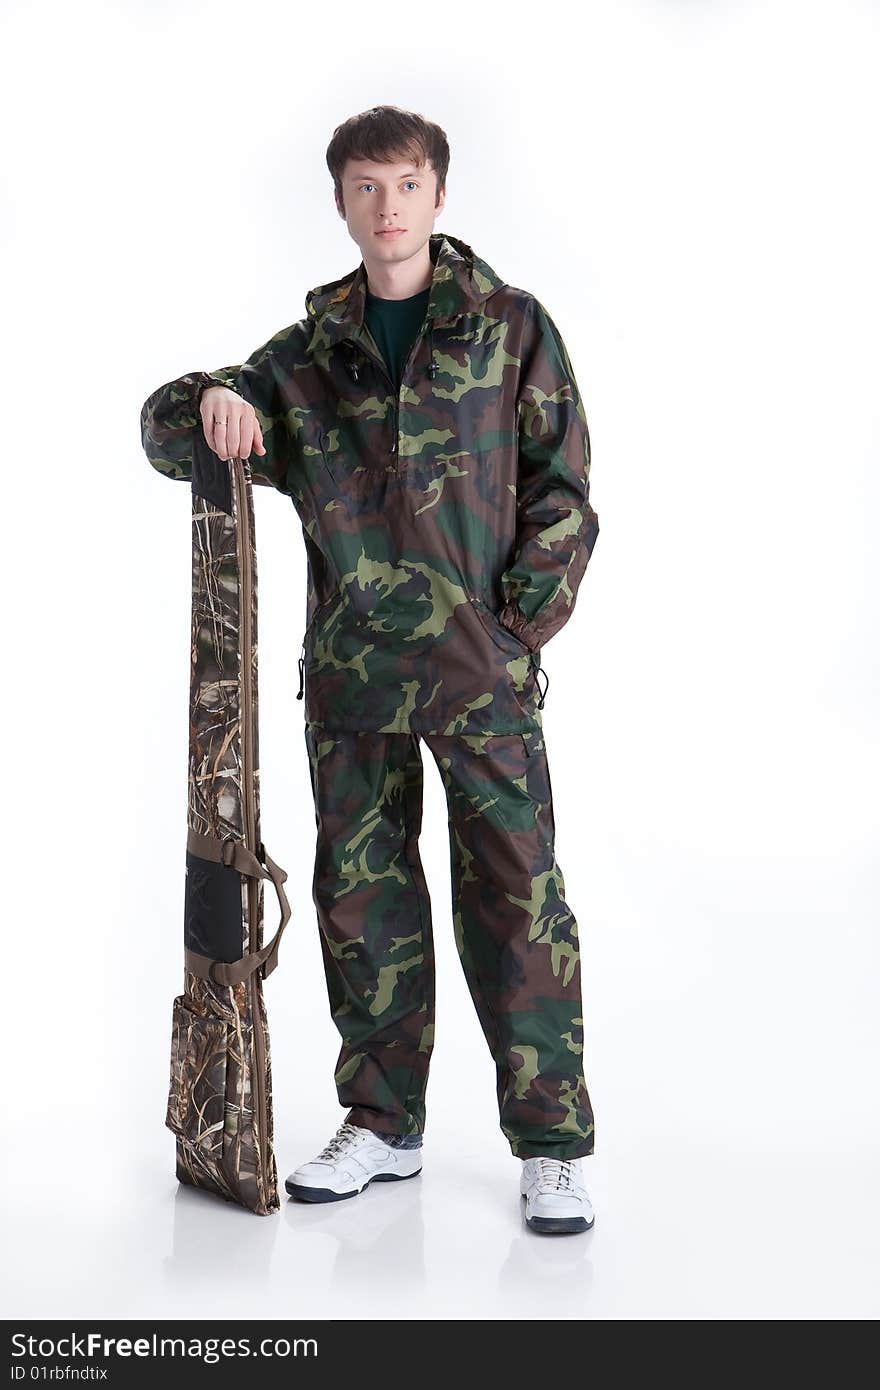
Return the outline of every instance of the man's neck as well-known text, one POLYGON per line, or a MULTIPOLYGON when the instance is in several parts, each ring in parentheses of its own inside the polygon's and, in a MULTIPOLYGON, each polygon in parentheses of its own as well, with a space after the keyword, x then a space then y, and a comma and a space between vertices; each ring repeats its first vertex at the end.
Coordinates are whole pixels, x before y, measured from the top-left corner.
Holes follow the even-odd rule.
POLYGON ((393 300, 409 298, 428 288, 432 281, 434 268, 427 241, 419 253, 400 263, 375 262, 363 255, 367 276, 367 287, 370 293, 380 298, 393 300))

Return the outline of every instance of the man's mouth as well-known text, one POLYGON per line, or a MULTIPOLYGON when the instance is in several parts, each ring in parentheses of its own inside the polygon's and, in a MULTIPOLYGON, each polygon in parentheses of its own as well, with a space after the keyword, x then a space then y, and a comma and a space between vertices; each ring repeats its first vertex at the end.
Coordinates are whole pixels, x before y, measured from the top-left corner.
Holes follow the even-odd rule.
POLYGON ((402 233, 407 229, 397 228, 392 228, 388 229, 381 229, 375 234, 385 237, 392 237, 402 233))

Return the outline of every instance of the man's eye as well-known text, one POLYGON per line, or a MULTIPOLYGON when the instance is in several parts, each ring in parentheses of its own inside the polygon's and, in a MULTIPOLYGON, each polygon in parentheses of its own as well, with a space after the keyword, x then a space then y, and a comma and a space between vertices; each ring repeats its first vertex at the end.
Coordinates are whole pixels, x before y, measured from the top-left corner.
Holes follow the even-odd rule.
POLYGON ((362 186, 361 184, 359 191, 360 191, 364 188, 370 187, 374 186, 370 184, 363 184, 362 186))
POLYGON ((414 187, 418 187, 418 185, 416 181, 412 180, 407 180, 406 182, 410 184, 414 187))

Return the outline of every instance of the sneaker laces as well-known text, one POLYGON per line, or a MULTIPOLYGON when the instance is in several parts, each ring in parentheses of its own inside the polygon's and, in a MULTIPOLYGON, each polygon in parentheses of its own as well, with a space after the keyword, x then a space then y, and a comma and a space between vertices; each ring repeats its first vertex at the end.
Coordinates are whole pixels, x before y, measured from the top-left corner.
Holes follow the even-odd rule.
POLYGON ((536 1171, 539 1187, 544 1188, 554 1188, 565 1191, 575 1191, 575 1186, 573 1160, 560 1160, 547 1157, 537 1157, 536 1162, 536 1171))
POLYGON ((327 1159, 334 1160, 338 1157, 356 1141, 362 1137, 359 1129, 346 1120, 339 1128, 334 1136, 317 1157, 321 1159, 327 1159))

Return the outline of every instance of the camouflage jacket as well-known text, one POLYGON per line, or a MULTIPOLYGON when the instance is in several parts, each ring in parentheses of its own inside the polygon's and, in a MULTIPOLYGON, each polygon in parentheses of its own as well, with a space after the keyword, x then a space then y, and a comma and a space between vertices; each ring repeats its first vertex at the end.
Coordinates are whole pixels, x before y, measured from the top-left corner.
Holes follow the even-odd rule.
POLYGON ((201 390, 226 384, 255 406, 267 454, 248 459, 253 480, 290 496, 303 527, 308 575, 303 654, 306 719, 337 729, 482 735, 529 732, 541 720, 541 649, 571 616, 579 585, 598 534, 598 516, 589 503, 590 444, 586 416, 565 346, 552 319, 535 296, 507 284, 459 238, 433 233, 429 246, 434 271, 425 319, 405 366, 398 394, 364 319, 366 276, 363 260, 354 272, 307 293, 305 318, 280 331, 242 365, 185 375, 156 389, 141 408, 142 443, 151 465, 170 478, 189 480, 201 390))

